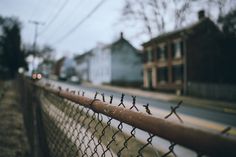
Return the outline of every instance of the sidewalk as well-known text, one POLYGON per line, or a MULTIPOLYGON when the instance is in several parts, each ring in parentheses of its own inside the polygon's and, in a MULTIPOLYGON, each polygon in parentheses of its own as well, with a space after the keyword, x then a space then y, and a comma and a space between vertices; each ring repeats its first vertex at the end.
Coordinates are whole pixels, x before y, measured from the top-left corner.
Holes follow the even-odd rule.
POLYGON ((1 91, 0 104, 0 153, 0 157, 28 157, 30 154, 29 146, 25 132, 23 118, 23 116, 21 112, 21 107, 19 103, 19 96, 17 93, 16 89, 15 89, 12 81, 8 82, 1 82, 0 93, 1 91))
POLYGON ((179 96, 172 94, 164 93, 153 91, 148 91, 136 88, 125 87, 121 87, 108 85, 94 85, 90 83, 83 83, 88 87, 95 87, 103 89, 108 90, 119 92, 126 94, 138 96, 155 99, 164 101, 177 103, 182 100, 183 101, 183 105, 187 105, 190 106, 203 108, 232 114, 236 114, 236 102, 228 102, 215 100, 211 100, 193 97, 187 96, 179 96))

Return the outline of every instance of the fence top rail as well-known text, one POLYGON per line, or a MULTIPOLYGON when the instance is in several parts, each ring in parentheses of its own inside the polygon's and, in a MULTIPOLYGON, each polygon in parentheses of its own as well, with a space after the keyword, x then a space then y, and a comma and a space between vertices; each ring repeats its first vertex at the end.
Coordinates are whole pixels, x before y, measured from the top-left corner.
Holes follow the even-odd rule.
POLYGON ((235 152, 236 144, 236 138, 229 135, 227 136, 223 134, 200 129, 198 128, 191 127, 181 123, 175 123, 168 120, 152 116, 145 113, 137 112, 131 110, 116 106, 111 105, 105 102, 101 101, 97 99, 91 99, 84 96, 77 95, 68 91, 64 90, 60 88, 56 89, 51 87, 48 85, 43 85, 39 83, 33 83, 34 86, 48 92, 59 96, 90 109, 97 113, 100 113, 130 125, 168 140, 186 147, 196 151, 202 153, 212 156, 224 156, 227 154, 232 156, 236 156, 236 150, 235 152))

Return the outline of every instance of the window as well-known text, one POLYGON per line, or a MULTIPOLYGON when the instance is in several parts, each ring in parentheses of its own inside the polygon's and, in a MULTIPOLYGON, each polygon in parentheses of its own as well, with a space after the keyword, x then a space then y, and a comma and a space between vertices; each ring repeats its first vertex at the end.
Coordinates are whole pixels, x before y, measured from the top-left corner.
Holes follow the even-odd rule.
POLYGON ((152 49, 150 48, 148 48, 147 55, 147 61, 150 62, 152 61, 152 49))
POLYGON ((160 60, 165 60, 167 57, 167 46, 165 45, 160 45, 162 46, 158 46, 157 50, 156 54, 157 52, 157 59, 160 60))
POLYGON ((183 78, 183 65, 178 65, 173 67, 173 72, 172 70, 173 74, 173 76, 172 74, 173 78, 173 82, 182 82, 183 78))
POLYGON ((175 56, 173 57, 177 58, 180 58, 181 56, 181 49, 180 42, 176 42, 175 45, 175 56))
POLYGON ((183 53, 183 42, 179 40, 177 41, 175 41, 172 45, 172 49, 173 53, 172 51, 172 57, 175 58, 181 58, 183 53))
POLYGON ((168 77, 168 72, 167 67, 163 67, 165 68, 158 68, 157 70, 158 82, 163 83, 165 83, 167 81, 168 77))

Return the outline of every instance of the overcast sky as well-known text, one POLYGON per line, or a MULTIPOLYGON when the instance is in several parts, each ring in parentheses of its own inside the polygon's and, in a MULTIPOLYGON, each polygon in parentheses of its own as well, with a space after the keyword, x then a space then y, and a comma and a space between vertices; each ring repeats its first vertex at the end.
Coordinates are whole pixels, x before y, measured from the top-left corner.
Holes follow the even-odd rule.
MULTIPOLYGON (((79 27, 69 36, 63 40, 59 40, 70 30, 76 26, 95 6, 99 4, 102 0, 0 0, 0 15, 5 16, 17 16, 23 24, 22 33, 23 42, 31 44, 33 43, 34 33, 34 25, 29 23, 29 20, 35 20, 44 23, 44 25, 40 26, 38 31, 39 35, 37 41, 39 45, 49 44, 57 50, 57 57, 61 56, 65 56, 82 53, 94 47, 99 42, 108 44, 120 37, 120 32, 123 31, 126 38, 129 39, 134 46, 138 48, 141 44, 147 40, 147 38, 138 39, 133 37, 136 30, 119 22, 122 8, 124 4, 124 0, 107 0, 79 27), (58 15, 59 9, 60 13, 58 15)), ((196 20, 196 15, 199 6, 193 13, 193 21, 196 20)), ((171 25, 171 21, 167 24, 171 25)), ((137 28, 141 30, 145 28, 137 28)))
POLYGON ((44 23, 45 24, 39 27, 39 34, 37 42, 41 45, 46 43, 51 45, 56 48, 58 52, 62 55, 68 55, 68 53, 82 53, 87 50, 93 48, 97 42, 109 43, 114 40, 118 38, 123 26, 121 25, 116 25, 120 17, 120 12, 123 5, 123 0, 106 0, 96 11, 92 16, 76 29, 73 33, 64 40, 58 42, 65 34, 79 23, 101 0, 0 0, 0 14, 3 16, 18 16, 23 25, 22 34, 23 42, 32 44, 34 36, 34 25, 30 24, 28 20, 36 20, 44 23), (61 9, 61 13, 55 18, 56 13, 61 9))

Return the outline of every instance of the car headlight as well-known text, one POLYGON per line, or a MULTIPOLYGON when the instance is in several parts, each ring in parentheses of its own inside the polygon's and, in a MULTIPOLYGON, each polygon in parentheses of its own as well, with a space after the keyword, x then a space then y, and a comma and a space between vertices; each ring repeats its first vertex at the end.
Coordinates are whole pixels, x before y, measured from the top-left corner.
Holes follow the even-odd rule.
POLYGON ((32 74, 32 78, 35 79, 37 78, 37 74, 32 74))
POLYGON ((42 74, 37 74, 37 79, 41 79, 42 78, 42 74))

